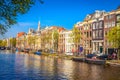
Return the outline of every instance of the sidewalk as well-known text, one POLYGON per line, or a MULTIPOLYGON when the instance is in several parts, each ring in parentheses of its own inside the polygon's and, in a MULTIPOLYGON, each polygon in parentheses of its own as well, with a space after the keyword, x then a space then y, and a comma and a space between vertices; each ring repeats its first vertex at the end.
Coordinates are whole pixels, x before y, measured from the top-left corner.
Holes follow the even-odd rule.
POLYGON ((120 67, 120 60, 107 60, 106 63, 107 65, 112 66, 116 66, 120 67))

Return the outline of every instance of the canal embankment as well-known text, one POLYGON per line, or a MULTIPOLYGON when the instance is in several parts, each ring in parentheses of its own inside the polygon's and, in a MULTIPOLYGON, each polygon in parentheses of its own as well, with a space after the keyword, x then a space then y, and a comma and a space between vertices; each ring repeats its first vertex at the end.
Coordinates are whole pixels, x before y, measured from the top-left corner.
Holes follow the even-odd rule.
POLYGON ((40 55, 51 57, 64 59, 72 60, 75 56, 73 55, 68 55, 62 54, 50 53, 46 53, 44 52, 40 55))
POLYGON ((115 66, 120 67, 120 60, 107 60, 106 63, 107 66, 115 66))
MULTIPOLYGON (((120 60, 95 60, 89 59, 89 60, 84 57, 85 56, 80 56, 68 55, 62 54, 52 53, 48 53, 42 52, 42 54, 41 55, 53 58, 57 58, 64 59, 71 60, 79 62, 83 62, 93 64, 100 64, 108 66, 119 66, 120 68, 120 60)), ((30 51, 32 52, 29 52, 29 54, 34 54, 34 51, 30 51)))
POLYGON ((97 64, 111 66, 120 66, 120 60, 101 60, 95 59, 97 60, 88 59, 90 60, 87 59, 83 56, 79 56, 69 55, 61 54, 51 53, 47 53, 43 52, 41 55, 50 57, 55 58, 59 58, 64 59, 71 60, 79 62, 83 62, 91 64, 97 64))

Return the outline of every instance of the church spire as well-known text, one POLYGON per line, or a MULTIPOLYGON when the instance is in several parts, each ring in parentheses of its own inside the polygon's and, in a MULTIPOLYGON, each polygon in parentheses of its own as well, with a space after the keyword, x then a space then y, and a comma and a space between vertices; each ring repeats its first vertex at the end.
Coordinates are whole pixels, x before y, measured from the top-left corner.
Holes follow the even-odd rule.
POLYGON ((31 29, 29 28, 28 34, 32 33, 31 32, 31 29))
POLYGON ((38 23, 38 31, 40 31, 40 20, 38 23))

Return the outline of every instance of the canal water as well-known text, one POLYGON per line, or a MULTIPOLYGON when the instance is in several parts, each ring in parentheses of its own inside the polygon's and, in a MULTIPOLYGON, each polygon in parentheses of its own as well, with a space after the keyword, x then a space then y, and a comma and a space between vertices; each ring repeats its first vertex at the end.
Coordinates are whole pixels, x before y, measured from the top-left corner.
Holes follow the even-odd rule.
POLYGON ((82 62, 75 62, 71 60, 66 60, 53 58, 31 54, 15 53, 3 51, 0 51, 0 80, 120 80, 120 68, 118 67, 108 67, 97 65, 84 63, 82 62))

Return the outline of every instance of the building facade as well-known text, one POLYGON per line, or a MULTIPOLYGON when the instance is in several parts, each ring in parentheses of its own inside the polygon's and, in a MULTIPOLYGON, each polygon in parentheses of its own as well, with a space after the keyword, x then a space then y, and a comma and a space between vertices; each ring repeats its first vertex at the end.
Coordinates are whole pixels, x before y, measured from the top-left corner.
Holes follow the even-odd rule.
POLYGON ((24 49, 26 45, 25 39, 26 33, 24 32, 20 32, 17 34, 16 41, 16 47, 22 49, 24 49))
POLYGON ((104 16, 105 12, 103 11, 96 11, 93 15, 92 29, 92 42, 93 48, 92 46, 93 52, 98 53, 103 53, 104 39, 104 16))
POLYGON ((112 49, 115 47, 111 46, 114 44, 112 43, 110 43, 107 38, 107 35, 111 28, 116 27, 120 27, 120 9, 116 9, 118 10, 114 10, 105 14, 104 17, 104 53, 108 53, 108 49, 112 49))
POLYGON ((72 40, 71 33, 72 35, 72 31, 64 30, 65 31, 61 31, 59 34, 59 41, 58 45, 59 45, 58 49, 60 53, 65 53, 67 55, 73 55, 72 50, 74 48, 74 44, 72 40))

